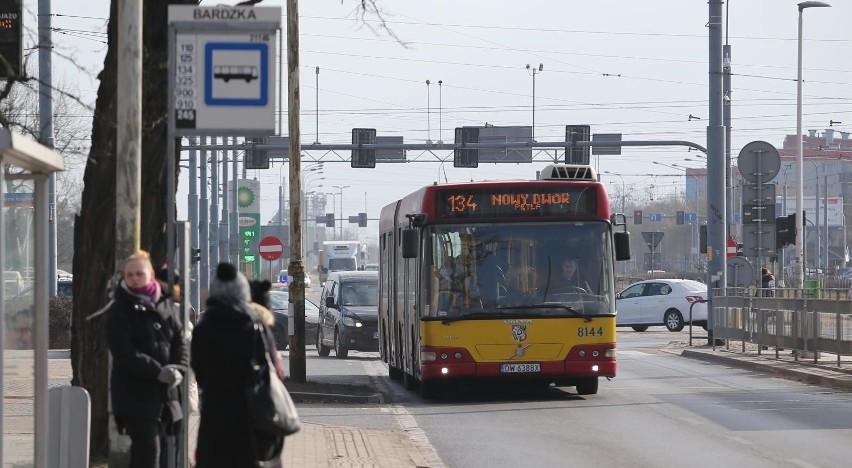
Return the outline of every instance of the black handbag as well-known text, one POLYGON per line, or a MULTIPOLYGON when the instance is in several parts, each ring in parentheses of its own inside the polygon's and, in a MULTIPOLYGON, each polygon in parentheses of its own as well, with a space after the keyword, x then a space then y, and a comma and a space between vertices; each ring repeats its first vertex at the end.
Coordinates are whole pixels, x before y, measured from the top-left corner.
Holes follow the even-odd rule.
POLYGON ((297 410, 293 401, 283 382, 278 377, 275 366, 272 361, 265 331, 263 325, 255 322, 254 327, 255 358, 251 361, 250 375, 246 391, 249 415, 252 429, 273 437, 282 437, 294 434, 300 430, 301 425, 297 410))

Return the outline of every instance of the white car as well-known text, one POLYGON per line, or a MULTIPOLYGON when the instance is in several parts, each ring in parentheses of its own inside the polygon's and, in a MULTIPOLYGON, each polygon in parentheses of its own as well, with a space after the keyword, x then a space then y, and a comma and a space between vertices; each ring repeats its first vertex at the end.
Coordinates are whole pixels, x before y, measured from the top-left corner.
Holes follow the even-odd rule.
POLYGON ((705 328, 707 324, 706 285, 697 281, 680 279, 652 279, 632 284, 616 295, 617 327, 631 326, 635 331, 643 332, 650 326, 665 325, 668 330, 674 332, 681 331, 689 320, 691 307, 692 325, 699 325, 705 328))

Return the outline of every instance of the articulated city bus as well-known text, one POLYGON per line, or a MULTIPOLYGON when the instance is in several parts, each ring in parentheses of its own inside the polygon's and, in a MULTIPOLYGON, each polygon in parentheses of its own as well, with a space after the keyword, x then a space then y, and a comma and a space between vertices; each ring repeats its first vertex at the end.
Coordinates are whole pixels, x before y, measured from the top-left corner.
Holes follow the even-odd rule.
POLYGON ((629 259, 629 239, 623 215, 611 215, 608 194, 591 166, 556 164, 545 167, 537 180, 488 181, 429 185, 383 208, 380 219, 379 308, 380 353, 392 379, 401 379, 409 390, 418 387, 426 399, 442 394, 450 384, 468 380, 496 379, 576 387, 578 394, 596 394, 599 378, 616 376, 614 261, 629 259))

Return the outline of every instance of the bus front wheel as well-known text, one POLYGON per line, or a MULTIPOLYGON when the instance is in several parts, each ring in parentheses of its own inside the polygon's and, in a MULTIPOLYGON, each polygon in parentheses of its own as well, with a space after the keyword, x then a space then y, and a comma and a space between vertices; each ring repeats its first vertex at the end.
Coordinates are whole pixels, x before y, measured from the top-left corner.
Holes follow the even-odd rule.
POLYGON ((598 390, 598 377, 588 377, 578 380, 576 385, 577 395, 590 395, 597 394, 598 390))

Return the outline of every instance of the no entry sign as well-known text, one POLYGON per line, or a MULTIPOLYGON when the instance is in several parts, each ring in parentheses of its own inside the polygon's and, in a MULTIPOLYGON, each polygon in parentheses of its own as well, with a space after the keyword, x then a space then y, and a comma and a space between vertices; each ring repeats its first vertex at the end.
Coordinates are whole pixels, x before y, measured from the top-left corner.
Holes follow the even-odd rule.
POLYGON ((274 236, 267 236, 262 239, 259 244, 259 254, 264 260, 273 261, 279 259, 283 253, 284 247, 281 240, 274 236))

